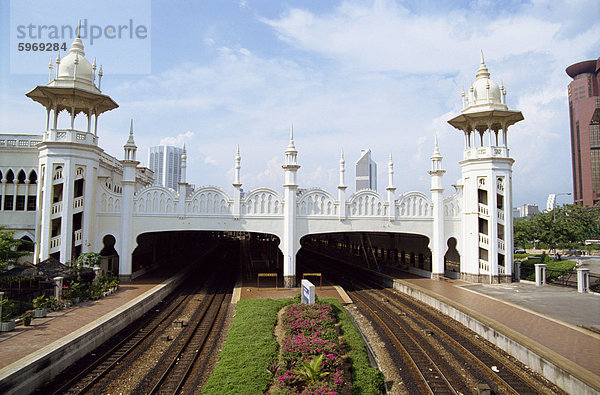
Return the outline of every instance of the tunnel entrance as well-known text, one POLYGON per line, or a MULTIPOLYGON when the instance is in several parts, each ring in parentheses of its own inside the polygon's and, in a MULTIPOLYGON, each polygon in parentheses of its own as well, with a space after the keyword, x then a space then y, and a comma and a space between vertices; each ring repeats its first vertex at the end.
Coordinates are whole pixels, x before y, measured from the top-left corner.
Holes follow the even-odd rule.
MULTIPOLYGON (((341 259, 346 262, 365 267, 369 269, 381 272, 391 269, 398 269, 408 271, 421 276, 429 277, 431 273, 431 252, 429 248, 429 238, 421 235, 398 233, 374 232, 343 232, 341 233, 315 234, 304 236, 301 240, 301 249, 323 253, 341 259)), ((299 258, 299 265, 302 265, 301 258, 299 258)))
POLYGON ((156 269, 176 271, 197 261, 208 252, 216 248, 231 249, 237 249, 240 260, 234 263, 244 275, 244 277, 248 277, 259 271, 277 272, 282 279, 283 273, 283 257, 278 247, 280 241, 278 237, 269 234, 246 232, 204 231, 172 231, 168 232, 143 233, 137 237, 137 246, 132 255, 132 277, 156 269))

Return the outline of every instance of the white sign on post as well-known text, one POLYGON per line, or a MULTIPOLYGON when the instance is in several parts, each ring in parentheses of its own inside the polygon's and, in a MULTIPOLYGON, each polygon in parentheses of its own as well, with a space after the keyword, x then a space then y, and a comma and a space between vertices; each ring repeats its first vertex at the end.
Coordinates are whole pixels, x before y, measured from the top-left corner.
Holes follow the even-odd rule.
POLYGON ((302 290, 301 294, 301 302, 305 304, 314 304, 315 302, 315 293, 316 295, 315 287, 311 282, 305 279, 304 278, 301 282, 301 286, 302 290))

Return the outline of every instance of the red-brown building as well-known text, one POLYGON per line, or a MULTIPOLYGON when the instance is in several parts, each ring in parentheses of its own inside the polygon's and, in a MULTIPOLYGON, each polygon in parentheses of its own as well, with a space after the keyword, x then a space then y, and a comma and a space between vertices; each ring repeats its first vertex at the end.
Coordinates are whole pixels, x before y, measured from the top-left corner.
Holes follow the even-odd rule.
POLYGON ((577 63, 570 66, 565 71, 574 80, 568 85, 572 159, 573 181, 573 195, 575 204, 589 206, 600 204, 600 57, 596 60, 590 60, 577 63))

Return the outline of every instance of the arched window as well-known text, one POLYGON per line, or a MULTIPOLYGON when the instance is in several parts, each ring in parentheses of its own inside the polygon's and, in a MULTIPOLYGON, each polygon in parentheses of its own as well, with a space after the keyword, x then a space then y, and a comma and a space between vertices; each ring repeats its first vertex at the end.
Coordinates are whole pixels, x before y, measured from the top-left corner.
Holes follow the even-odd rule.
POLYGON ((37 174, 35 170, 32 170, 29 175, 29 180, 31 184, 36 184, 37 182, 37 174))
POLYGON ((11 168, 7 173, 6 178, 7 182, 9 183, 13 183, 15 177, 13 172, 11 168))
POLYGON ((20 183, 24 183, 26 179, 26 176, 24 171, 22 170, 20 170, 18 174, 18 182, 20 183))

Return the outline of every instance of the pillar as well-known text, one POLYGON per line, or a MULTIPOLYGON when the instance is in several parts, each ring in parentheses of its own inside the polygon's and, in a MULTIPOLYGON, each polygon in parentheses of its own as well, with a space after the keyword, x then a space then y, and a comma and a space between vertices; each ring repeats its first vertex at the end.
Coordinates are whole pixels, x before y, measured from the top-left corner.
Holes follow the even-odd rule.
POLYGON ((590 270, 587 268, 577 268, 577 274, 578 292, 581 293, 585 293, 589 292, 590 286, 590 270))
POLYGON ((546 264, 535 264, 535 280, 536 286, 541 286, 546 284, 546 264))

